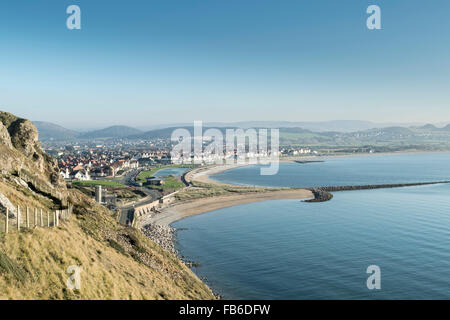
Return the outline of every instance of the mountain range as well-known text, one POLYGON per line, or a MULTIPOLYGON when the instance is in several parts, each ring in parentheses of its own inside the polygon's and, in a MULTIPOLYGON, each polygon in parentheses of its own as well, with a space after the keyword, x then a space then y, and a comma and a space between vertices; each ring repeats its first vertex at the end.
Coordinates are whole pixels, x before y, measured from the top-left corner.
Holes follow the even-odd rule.
POLYGON ((53 123, 41 121, 34 121, 33 123, 38 130, 40 140, 45 141, 51 140, 58 141, 63 141, 79 139, 97 139, 118 138, 122 138, 143 133, 141 130, 134 128, 126 126, 113 126, 98 130, 86 132, 80 132, 73 130, 68 129, 53 123))
MULTIPOLYGON (((378 124, 365 121, 339 121, 317 122, 302 122, 256 121, 252 122, 220 123, 204 123, 203 132, 210 128, 218 128, 225 134, 226 128, 280 128, 280 144, 285 145, 328 145, 333 146, 344 145, 413 144, 448 144, 450 137, 450 124, 444 127, 440 127, 430 124, 415 126, 411 124, 400 126, 392 126, 383 127, 383 124, 378 124)), ((168 125, 168 127, 156 127, 151 130, 145 131, 126 126, 113 126, 103 129, 83 133, 67 129, 51 123, 36 121, 35 124, 39 132, 40 140, 45 141, 57 141, 125 138, 130 139, 168 139, 176 128, 185 128, 193 135, 193 124, 186 124, 168 125)))
MULTIPOLYGON (((333 120, 331 121, 305 121, 301 122, 287 121, 252 121, 230 122, 207 122, 203 123, 203 127, 225 128, 224 127, 254 128, 301 128, 315 132, 327 132, 331 131, 346 132, 352 132, 366 130, 376 128, 381 128, 397 126, 404 127, 419 126, 424 124, 420 123, 376 123, 368 121, 356 120, 333 120)), ((172 127, 187 127, 192 126, 192 122, 190 123, 179 123, 141 127, 139 128, 143 131, 150 131, 172 127)))

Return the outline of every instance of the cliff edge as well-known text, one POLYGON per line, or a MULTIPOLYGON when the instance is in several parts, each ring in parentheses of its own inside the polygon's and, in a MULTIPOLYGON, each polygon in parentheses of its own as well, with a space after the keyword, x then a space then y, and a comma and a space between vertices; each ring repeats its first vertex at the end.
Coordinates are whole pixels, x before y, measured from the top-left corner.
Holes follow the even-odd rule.
POLYGON ((66 188, 64 180, 58 174, 57 162, 43 151, 38 138, 38 132, 31 122, 0 110, 0 299, 214 299, 214 295, 208 287, 202 282, 174 255, 160 247, 148 238, 139 230, 119 224, 115 214, 75 189, 66 188), (27 227, 25 223, 20 230, 11 228, 5 233, 6 209, 9 209, 9 221, 17 221, 17 206, 42 209, 46 212, 52 212, 70 204, 73 211, 69 219, 63 221, 56 227, 27 227), (67 283, 74 267, 80 270, 80 286, 77 290, 69 288, 67 283))

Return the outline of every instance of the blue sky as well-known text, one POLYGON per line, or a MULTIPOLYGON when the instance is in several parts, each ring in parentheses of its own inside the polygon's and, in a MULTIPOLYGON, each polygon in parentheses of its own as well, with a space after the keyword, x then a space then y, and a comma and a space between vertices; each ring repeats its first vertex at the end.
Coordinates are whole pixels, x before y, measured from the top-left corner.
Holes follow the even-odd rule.
POLYGON ((0 108, 30 119, 49 121, 74 128, 122 124, 141 126, 172 122, 271 120, 309 121, 343 119, 357 119, 381 122, 450 122, 450 2, 446 0, 421 1, 413 0, 348 0, 344 1, 326 0, 305 1, 295 0, 178 0, 114 1, 18 0, 0 2, 0 108), (378 4, 382 11, 382 30, 371 31, 366 28, 366 8, 371 4, 378 4), (82 11, 82 30, 66 29, 66 8, 73 3, 79 5, 82 11))

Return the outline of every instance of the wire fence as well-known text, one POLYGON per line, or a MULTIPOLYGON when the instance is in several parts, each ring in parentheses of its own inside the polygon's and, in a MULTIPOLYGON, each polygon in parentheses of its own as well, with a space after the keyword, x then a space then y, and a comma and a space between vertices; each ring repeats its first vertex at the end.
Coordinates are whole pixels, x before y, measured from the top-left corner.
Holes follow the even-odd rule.
POLYGON ((0 213, 0 233, 6 233, 14 231, 20 231, 25 229, 42 228, 51 228, 59 226, 61 221, 64 221, 69 219, 73 211, 73 206, 69 205, 66 209, 58 210, 52 210, 50 211, 46 209, 36 208, 30 208, 26 207, 22 208, 19 205, 12 210, 6 208, 4 214, 0 213))

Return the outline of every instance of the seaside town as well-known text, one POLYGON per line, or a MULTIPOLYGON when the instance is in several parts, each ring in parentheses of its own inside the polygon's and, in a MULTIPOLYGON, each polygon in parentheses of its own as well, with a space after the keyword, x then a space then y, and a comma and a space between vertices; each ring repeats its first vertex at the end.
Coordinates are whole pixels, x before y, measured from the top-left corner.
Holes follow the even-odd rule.
MULTIPOLYGON (((132 300, 151 301, 151 311, 170 319, 279 319, 285 314, 298 314, 310 305, 315 314, 323 310, 315 301, 413 301, 450 300, 450 103, 449 77, 450 21, 447 17, 450 1, 337 1, 82 1, 4 1, 0 2, 3 57, 0 106, 0 300, 36 301, 43 300, 109 301, 132 300)), ((345 303, 345 312, 361 315, 352 305, 345 303)), ((341 306, 326 308, 335 315, 341 306)))
MULTIPOLYGON (((99 144, 84 144, 80 143, 60 145, 50 145, 46 146, 46 152, 58 159, 58 165, 60 169, 60 175, 67 181, 82 181, 97 180, 105 178, 112 178, 123 175, 126 171, 131 169, 146 168, 174 164, 183 164, 196 163, 207 164, 216 162, 218 160, 226 160, 236 157, 236 150, 227 153, 225 150, 223 155, 216 155, 204 152, 198 153, 192 152, 189 158, 175 157, 171 154, 171 147, 170 142, 164 141, 152 141, 148 142, 144 145, 130 142, 124 141, 99 144)), ((279 153, 280 157, 308 155, 317 155, 318 151, 313 151, 309 148, 298 148, 286 147, 280 149, 279 153)), ((244 155, 248 159, 261 156, 262 155, 248 152, 244 155)), ((268 154, 261 154, 264 156, 268 154)))
MULTIPOLYGON (((60 176, 71 186, 80 190, 100 204, 104 205, 111 210, 121 213, 121 222, 132 225, 137 207, 147 206, 189 185, 184 179, 184 175, 191 168, 237 159, 237 149, 246 150, 243 155, 247 161, 255 160, 273 154, 269 148, 267 152, 259 153, 249 152, 248 147, 237 145, 235 149, 231 151, 224 149, 223 154, 216 154, 206 151, 208 140, 204 142, 201 153, 192 151, 188 156, 182 153, 178 156, 171 152, 174 146, 170 139, 158 139, 145 140, 111 139, 80 141, 45 141, 43 145, 45 151, 57 159, 60 176)), ((288 147, 280 147, 279 152, 273 152, 278 158, 317 155, 318 152, 305 147, 288 147)), ((157 210, 155 205, 151 210, 157 210)))

